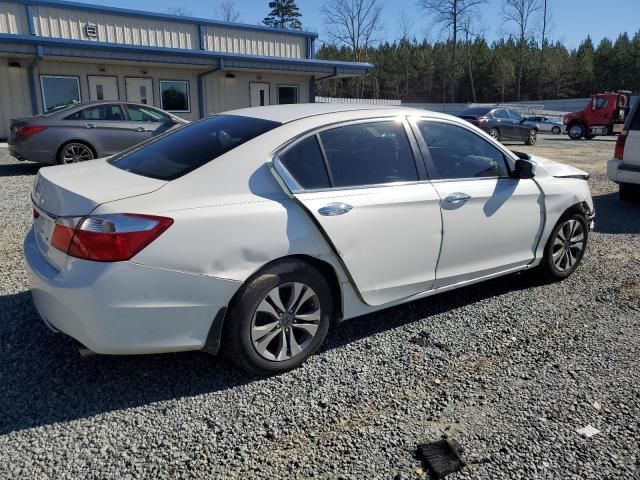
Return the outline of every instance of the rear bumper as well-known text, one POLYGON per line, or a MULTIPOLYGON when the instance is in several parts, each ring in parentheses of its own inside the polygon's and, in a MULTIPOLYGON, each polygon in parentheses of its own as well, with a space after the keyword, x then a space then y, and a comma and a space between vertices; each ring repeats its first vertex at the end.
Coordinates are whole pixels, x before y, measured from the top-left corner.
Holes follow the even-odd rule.
POLYGON ((204 348, 215 314, 226 306, 240 285, 240 282, 146 266, 130 262, 101 263, 71 258, 63 270, 58 271, 49 264, 36 245, 34 233, 32 229, 24 241, 24 251, 27 273, 35 306, 47 325, 74 338, 94 352, 105 354, 138 354, 198 350, 204 348))
POLYGON ((9 139, 8 146, 10 155, 21 161, 30 161, 50 165, 55 165, 55 152, 46 149, 38 148, 32 148, 29 141, 22 140, 20 141, 9 139))
POLYGON ((608 162, 607 169, 607 177, 612 181, 618 183, 640 184, 640 167, 633 167, 626 165, 624 165, 622 160, 613 159, 608 162))

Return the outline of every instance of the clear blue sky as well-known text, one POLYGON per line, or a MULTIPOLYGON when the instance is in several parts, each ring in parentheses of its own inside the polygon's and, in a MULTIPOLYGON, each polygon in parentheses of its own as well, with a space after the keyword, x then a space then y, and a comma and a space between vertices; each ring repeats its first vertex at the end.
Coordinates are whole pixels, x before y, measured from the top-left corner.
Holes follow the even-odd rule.
MULTIPOLYGON (((551 36, 552 40, 561 40, 570 48, 575 48, 588 33, 596 44, 605 36, 614 39, 622 32, 626 31, 632 34, 640 29, 640 0, 571 0, 549 0, 553 18, 551 36)), ((383 8, 383 23, 384 28, 379 37, 392 40, 399 37, 399 20, 403 11, 412 21, 412 30, 418 39, 427 38, 433 40, 443 37, 440 27, 434 26, 430 18, 416 6, 416 0, 397 0, 387 1, 379 0, 383 8)), ((170 7, 182 6, 194 16, 212 18, 216 17, 218 0, 98 0, 94 1, 78 0, 90 3, 166 13, 170 7)), ((500 11, 502 0, 489 0, 489 4, 481 9, 480 19, 486 37, 492 40, 502 35, 505 29, 500 11)), ((319 33, 321 39, 325 38, 325 29, 320 11, 324 0, 296 0, 303 15, 302 21, 305 28, 319 33)), ((258 24, 268 11, 268 0, 236 0, 236 4, 242 23, 258 24)))

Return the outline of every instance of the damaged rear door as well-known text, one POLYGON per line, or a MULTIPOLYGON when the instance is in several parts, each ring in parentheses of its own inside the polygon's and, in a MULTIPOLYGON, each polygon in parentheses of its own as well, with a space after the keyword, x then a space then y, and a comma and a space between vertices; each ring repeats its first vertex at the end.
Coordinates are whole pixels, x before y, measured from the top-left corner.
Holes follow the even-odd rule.
POLYGON ((440 249, 442 226, 438 193, 426 179, 414 155, 418 146, 412 145, 404 119, 386 119, 353 122, 325 129, 307 136, 289 147, 274 160, 275 168, 295 197, 313 218, 341 258, 363 300, 370 305, 379 305, 410 296, 431 289, 435 278, 435 270, 440 249))

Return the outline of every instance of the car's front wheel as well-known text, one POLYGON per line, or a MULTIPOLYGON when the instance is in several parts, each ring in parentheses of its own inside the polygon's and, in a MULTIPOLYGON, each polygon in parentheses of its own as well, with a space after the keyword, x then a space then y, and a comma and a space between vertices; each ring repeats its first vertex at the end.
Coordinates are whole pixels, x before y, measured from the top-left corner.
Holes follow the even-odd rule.
POLYGON ((586 133, 586 129, 584 125, 580 123, 574 123, 568 127, 568 136, 573 140, 578 140, 582 138, 585 134, 586 133))
POLYGON ((330 287, 323 275, 310 265, 298 260, 286 260, 270 266, 243 286, 230 310, 224 326, 223 348, 231 359, 241 368, 251 373, 266 375, 288 371, 300 365, 319 348, 327 334, 333 314, 333 300, 330 287))
POLYGON ((561 132, 561 128, 557 126, 554 126, 552 129, 552 133, 556 135, 560 134, 561 132))
POLYGON ((582 214, 576 213, 564 217, 559 221, 552 232, 546 247, 544 259, 542 265, 542 270, 547 277, 554 279, 562 279, 566 278, 572 274, 580 263, 586 250, 588 235, 588 226, 586 218, 582 214))

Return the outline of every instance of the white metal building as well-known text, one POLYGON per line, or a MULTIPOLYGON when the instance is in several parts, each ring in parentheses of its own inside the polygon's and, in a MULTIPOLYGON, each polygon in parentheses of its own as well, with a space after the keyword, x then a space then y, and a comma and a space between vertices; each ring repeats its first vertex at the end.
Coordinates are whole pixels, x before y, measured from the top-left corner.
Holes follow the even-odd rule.
POLYGON ((325 61, 314 59, 314 33, 152 13, 56 0, 0 0, 0 138, 7 138, 10 118, 35 114, 72 101, 105 100, 126 100, 151 104, 192 120, 209 114, 242 107, 283 103, 311 102, 315 97, 315 81, 320 78, 365 75, 373 68, 371 64, 325 61))

